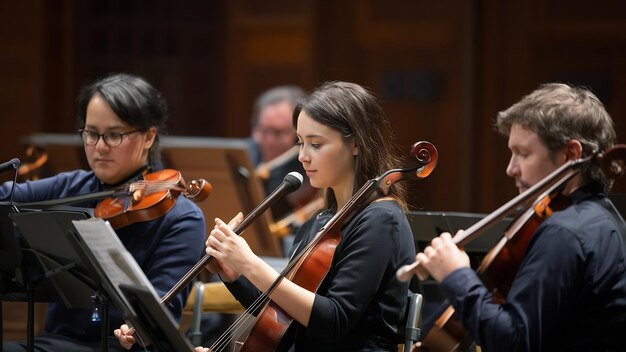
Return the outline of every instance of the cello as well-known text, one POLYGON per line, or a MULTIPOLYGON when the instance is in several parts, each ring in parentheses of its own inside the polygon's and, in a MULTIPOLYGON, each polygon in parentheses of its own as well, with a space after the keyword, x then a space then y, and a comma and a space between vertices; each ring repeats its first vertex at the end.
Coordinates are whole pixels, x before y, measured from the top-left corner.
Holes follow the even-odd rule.
MULTIPOLYGON (((419 142, 414 144, 411 150, 411 155, 417 162, 419 166, 405 169, 393 169, 386 172, 382 175, 365 183, 327 223, 318 231, 313 239, 297 254, 290 261, 270 287, 248 308, 246 313, 260 311, 249 334, 244 342, 237 342, 240 352, 251 351, 271 351, 275 350, 294 319, 268 297, 285 277, 295 284, 312 292, 317 291, 330 268, 335 250, 341 239, 340 230, 342 224, 379 197, 383 197, 387 195, 392 185, 399 181, 425 178, 433 171, 437 163, 437 150, 430 142, 419 142)), ((240 316, 230 328, 210 347, 210 351, 222 351, 229 345, 230 335, 236 335, 240 333, 239 329, 247 329, 252 323, 253 316, 246 314, 240 316)))
MULTIPOLYGON (((553 212, 564 209, 571 204, 570 199, 562 193, 568 182, 590 163, 598 163, 606 176, 612 178, 617 178, 625 172, 626 154, 626 145, 616 145, 602 153, 595 153, 588 157, 567 162, 539 182, 505 204, 463 232, 458 233, 452 239, 454 243, 461 247, 478 237, 487 229, 520 208, 524 209, 507 228, 499 242, 486 254, 476 272, 492 295, 494 303, 506 303, 506 297, 527 250, 529 244, 536 230, 553 212)), ((424 336, 417 351, 453 351, 467 348, 473 340, 456 316, 453 306, 444 305, 440 315, 436 315, 434 321, 427 322, 422 330, 424 336)), ((421 267, 419 261, 398 269, 397 278, 402 281, 407 281, 415 274, 423 281, 429 274, 421 267)))

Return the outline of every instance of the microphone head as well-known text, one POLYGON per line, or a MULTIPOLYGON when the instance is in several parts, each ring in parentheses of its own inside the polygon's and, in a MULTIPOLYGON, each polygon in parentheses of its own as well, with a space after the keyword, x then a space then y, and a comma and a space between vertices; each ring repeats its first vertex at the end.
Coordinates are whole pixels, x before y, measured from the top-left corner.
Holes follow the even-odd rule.
POLYGON ((12 165, 13 169, 17 169, 20 166, 21 162, 19 158, 14 158, 12 159, 8 162, 12 165))
POLYGON ((295 171, 292 171, 285 176, 283 180, 283 183, 285 183, 290 191, 294 191, 298 189, 299 189, 303 182, 303 176, 299 173, 295 171))
POLYGON ((14 158, 10 160, 1 164, 0 165, 0 172, 3 172, 9 170, 17 170, 20 164, 20 160, 18 158, 14 158))

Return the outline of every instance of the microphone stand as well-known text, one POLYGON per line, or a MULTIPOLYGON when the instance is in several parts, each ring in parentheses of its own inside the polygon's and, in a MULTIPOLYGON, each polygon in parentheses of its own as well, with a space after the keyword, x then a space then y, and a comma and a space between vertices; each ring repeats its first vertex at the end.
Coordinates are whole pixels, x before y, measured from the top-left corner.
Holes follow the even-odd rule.
MULTIPOLYGON (((19 212, 18 208, 17 208, 13 202, 13 197, 17 180, 18 172, 18 168, 21 162, 18 158, 15 158, 3 164, 0 167, 3 171, 6 169, 15 169, 14 178, 10 193, 9 199, 9 203, 13 212, 19 212)), ((31 304, 31 293, 29 289, 28 294, 28 304, 27 327, 27 347, 28 351, 32 351, 33 349, 32 337, 34 329, 34 304, 31 304)), ((2 301, 0 301, 0 344, 3 340, 3 320, 2 301)))
MULTIPOLYGON (((35 292, 36 286, 30 279, 26 283, 27 307, 27 337, 26 341, 27 351, 30 352, 34 351, 34 312, 35 292)), ((16 213, 20 212, 18 208, 13 201, 14 194, 17 181, 18 172, 18 168, 21 163, 19 159, 15 158, 2 165, 14 169, 14 178, 9 197, 9 203, 13 212, 16 213)), ((2 318, 0 314, 0 332, 4 328, 1 324, 2 318)), ((1 334, 0 338, 3 338, 1 334)))

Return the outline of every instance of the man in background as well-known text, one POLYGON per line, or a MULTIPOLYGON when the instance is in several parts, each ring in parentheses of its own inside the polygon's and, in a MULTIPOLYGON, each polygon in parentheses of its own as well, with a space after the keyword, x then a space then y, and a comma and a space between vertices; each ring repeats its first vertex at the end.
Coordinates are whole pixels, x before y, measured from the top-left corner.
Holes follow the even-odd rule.
POLYGON ((251 119, 252 129, 250 144, 250 149, 252 162, 257 169, 257 175, 262 179, 265 194, 271 193, 282 181, 285 175, 292 171, 296 171, 302 174, 304 178, 303 184, 299 190, 287 196, 272 207, 272 214, 274 219, 278 220, 306 204, 312 199, 314 191, 311 187, 301 164, 298 160, 298 152, 295 148, 296 134, 292 124, 292 116, 295 106, 304 96, 304 91, 296 86, 285 85, 272 88, 260 94, 254 102, 251 119))

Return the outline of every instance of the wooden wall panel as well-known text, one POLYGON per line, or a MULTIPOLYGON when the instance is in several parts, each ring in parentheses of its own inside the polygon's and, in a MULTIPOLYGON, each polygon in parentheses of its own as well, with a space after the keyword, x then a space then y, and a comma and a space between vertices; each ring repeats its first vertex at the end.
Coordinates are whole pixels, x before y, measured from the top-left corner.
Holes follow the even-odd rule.
POLYGON ((314 80, 312 73, 313 64, 312 27, 312 1, 291 1, 273 0, 261 2, 235 1, 229 3, 229 16, 228 31, 231 36, 228 46, 228 78, 226 86, 228 94, 226 105, 229 122, 222 131, 223 135, 228 136, 244 137, 250 135, 250 126, 249 122, 253 101, 263 91, 276 85, 293 84, 308 89, 314 80))
MULTIPOLYGON (((2 26, 0 32, 0 87, 0 138, 2 145, 0 149, 0 162, 4 162, 23 153, 18 140, 20 136, 42 128, 46 117, 46 111, 43 107, 44 85, 43 74, 45 65, 44 34, 44 7, 39 1, 11 2, 0 2, 0 22, 2 26)), ((13 178, 6 173, 0 175, 0 181, 13 178)))
POLYGON ((507 200, 515 196, 516 190, 513 183, 505 174, 505 170, 509 156, 506 139, 499 135, 493 128, 497 112, 504 109, 519 99, 532 85, 528 81, 530 75, 528 25, 530 16, 527 1, 505 2, 494 0, 486 0, 476 11, 475 66, 474 94, 475 98, 472 132, 474 137, 473 152, 475 158, 471 170, 473 182, 471 189, 472 209, 476 212, 491 212, 507 200))
POLYGON ((82 84, 114 71, 133 72, 144 76, 162 90, 171 107, 170 133, 177 135, 240 137, 249 135, 249 118, 252 101, 260 91, 278 84, 293 83, 310 90, 324 80, 348 80, 363 84, 380 96, 385 109, 395 127, 399 144, 406 146, 417 139, 429 139, 441 149, 441 163, 424 187, 416 186, 417 207, 434 210, 489 211, 516 193, 503 171, 509 158, 505 140, 492 131, 495 115, 543 82, 560 79, 589 85, 599 93, 616 120, 619 136, 626 135, 622 121, 626 105, 620 98, 625 93, 626 12, 622 0, 601 0, 590 6, 586 1, 574 0, 566 6, 543 0, 505 2, 493 0, 422 2, 406 0, 286 1, 193 1, 181 3, 172 0, 106 1, 79 1, 61 0, 52 2, 3 3, 1 14, 7 29, 0 32, 3 45, 11 48, 0 59, 2 99, 0 119, 19 118, 21 123, 0 132, 6 146, 0 153, 4 160, 21 154, 18 136, 34 132, 73 132, 74 99, 82 84))
POLYGON ((224 1, 192 1, 181 3, 170 0, 151 1, 147 0, 134 1, 114 0, 105 2, 92 0, 74 2, 75 10, 74 23, 76 70, 74 89, 76 95, 83 85, 113 72, 127 72, 137 74, 144 77, 162 92, 168 103, 170 114, 169 129, 171 134, 202 135, 219 135, 223 127, 224 106, 218 102, 225 100, 224 80, 226 76, 224 49, 229 38, 225 28, 226 15, 224 1))
MULTIPOLYGON (((19 141, 20 136, 40 129, 44 126, 47 112, 43 107, 45 91, 44 87, 45 57, 45 7, 41 2, 29 0, 21 2, 0 1, 0 21, 2 25, 0 31, 0 73, 0 163, 23 153, 19 141)), ((3 333, 5 339, 26 339, 26 303, 3 302, 3 333)), ((35 308, 35 332, 40 333, 43 328, 43 319, 45 315, 45 305, 37 304, 35 308)), ((0 182, 13 178, 8 171, 0 176, 0 182)))
POLYGON ((317 53, 330 53, 336 60, 319 69, 325 79, 346 79, 367 86, 379 97, 394 128, 397 142, 407 150, 414 141, 428 140, 438 148, 440 160, 436 170, 428 179, 411 186, 411 206, 418 209, 457 210, 469 210, 469 179, 461 172, 468 168, 471 161, 469 145, 472 138, 467 127, 471 125, 471 107, 472 67, 464 63, 471 62, 472 22, 471 2, 446 1, 437 3, 430 3, 396 0, 382 4, 376 1, 357 1, 338 4, 327 17, 334 17, 341 13, 345 15, 337 22, 332 22, 320 36, 317 53))

